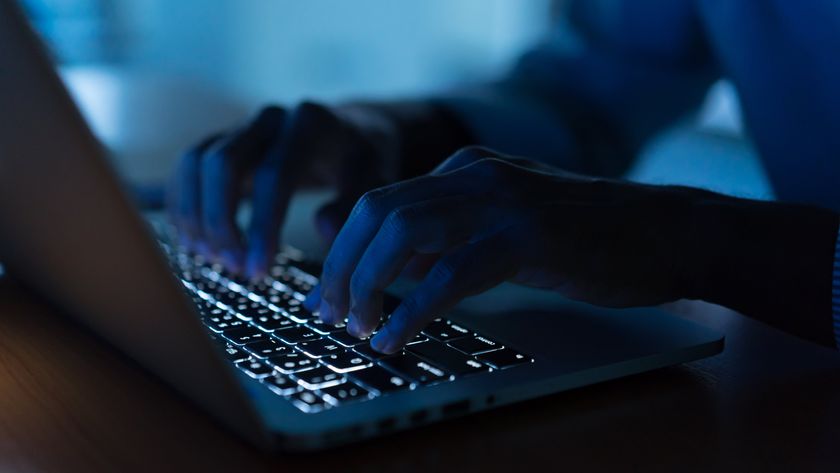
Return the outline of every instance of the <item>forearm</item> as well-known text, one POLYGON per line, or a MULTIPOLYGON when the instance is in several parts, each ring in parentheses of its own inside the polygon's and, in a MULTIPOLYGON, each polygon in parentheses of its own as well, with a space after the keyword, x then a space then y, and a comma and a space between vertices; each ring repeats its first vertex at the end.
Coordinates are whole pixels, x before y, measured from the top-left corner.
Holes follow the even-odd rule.
POLYGON ((838 228, 838 216, 830 211, 810 206, 739 199, 709 194, 694 205, 696 227, 692 229, 691 259, 686 268, 688 297, 720 304, 790 333, 829 346, 835 347, 831 302, 833 261, 838 228))

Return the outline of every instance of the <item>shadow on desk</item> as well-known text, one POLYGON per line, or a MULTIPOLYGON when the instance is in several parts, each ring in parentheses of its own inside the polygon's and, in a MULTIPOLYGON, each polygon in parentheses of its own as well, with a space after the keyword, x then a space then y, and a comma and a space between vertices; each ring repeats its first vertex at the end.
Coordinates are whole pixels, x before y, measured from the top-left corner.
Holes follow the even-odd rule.
POLYGON ((359 444, 310 455, 264 455, 236 438, 143 370, 5 277, 0 279, 0 471, 227 471, 562 471, 839 471, 840 451, 835 445, 840 433, 840 358, 836 353, 787 336, 724 309, 704 304, 675 304, 669 309, 727 334, 727 348, 721 356, 592 386, 359 444))

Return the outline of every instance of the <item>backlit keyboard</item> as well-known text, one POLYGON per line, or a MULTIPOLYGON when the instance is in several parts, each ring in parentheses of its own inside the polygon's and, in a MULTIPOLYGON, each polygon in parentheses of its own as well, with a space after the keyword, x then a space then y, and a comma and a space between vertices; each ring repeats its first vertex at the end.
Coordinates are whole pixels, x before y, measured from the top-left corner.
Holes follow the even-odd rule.
POLYGON ((459 324, 443 318, 435 319, 401 351, 392 355, 384 355, 373 350, 368 341, 355 338, 347 333, 345 327, 323 324, 315 313, 308 311, 302 304, 306 294, 317 284, 317 267, 305 262, 299 251, 286 247, 276 258, 267 278, 256 281, 244 281, 232 276, 219 265, 209 263, 199 256, 186 253, 161 242, 174 270, 198 308, 198 312, 212 339, 220 345, 228 360, 249 376, 258 380, 271 391, 288 400, 305 413, 311 413, 353 402, 360 402, 399 391, 453 381, 462 377, 480 375, 532 362, 532 357, 459 324))

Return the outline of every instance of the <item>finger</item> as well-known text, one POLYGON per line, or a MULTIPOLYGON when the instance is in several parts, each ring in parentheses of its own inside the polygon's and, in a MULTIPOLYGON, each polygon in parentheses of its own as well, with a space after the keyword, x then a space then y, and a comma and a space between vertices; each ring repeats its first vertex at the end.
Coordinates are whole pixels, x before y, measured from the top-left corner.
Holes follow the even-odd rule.
POLYGON ((468 245, 442 258, 433 268, 417 288, 403 300, 380 331, 371 339, 371 345, 375 350, 389 354, 397 351, 433 319, 446 313, 464 298, 483 292, 507 280, 516 273, 518 265, 515 246, 506 234, 503 232, 494 236, 468 245))
POLYGON ((260 112, 255 119, 241 130, 218 142, 206 152, 201 164, 201 209, 203 234, 212 252, 220 257, 222 261, 230 270, 237 272, 241 271, 243 250, 240 232, 236 224, 236 215, 242 191, 244 173, 258 160, 262 157, 281 125, 285 114, 281 108, 269 107, 260 112))
POLYGON ((334 241, 338 233, 351 211, 355 203, 358 199, 358 195, 352 198, 347 196, 342 195, 331 201, 320 208, 316 213, 315 220, 316 228, 324 241, 330 244, 334 241))
MULTIPOLYGON (((321 292, 322 302, 320 309, 322 317, 327 323, 344 319, 349 309, 348 285, 353 271, 358 261, 388 214, 393 208, 415 202, 436 198, 459 195, 470 191, 470 182, 448 176, 422 176, 368 192, 357 202, 335 240, 324 263, 321 281, 321 292)), ((352 335, 362 336, 352 330, 358 327, 348 325, 348 330, 352 335)))
POLYGON ((413 280, 418 281, 422 279, 440 258, 440 254, 435 253, 433 254, 416 254, 410 259, 401 273, 399 277, 404 277, 413 280))
POLYGON ((466 197, 461 196, 422 202, 397 208, 390 213, 360 259, 350 279, 350 305, 348 326, 353 325, 354 331, 365 336, 373 331, 381 319, 383 291, 396 279, 413 255, 443 253, 468 242, 480 240, 498 231, 513 220, 506 210, 491 204, 483 197, 466 197))
POLYGON ((195 250, 195 242, 202 237, 201 224, 200 191, 201 187, 200 170, 200 164, 203 154, 215 143, 222 138, 222 134, 214 134, 186 152, 179 161, 169 186, 169 213, 172 221, 178 230, 182 244, 191 250, 195 250))
POLYGON ((260 164, 254 176, 252 196, 252 215, 248 230, 246 276, 256 277, 265 273, 277 250, 280 230, 286 214, 289 202, 296 185, 309 161, 315 159, 322 135, 336 119, 325 107, 310 103, 303 103, 297 107, 287 116, 282 133, 271 146, 264 161, 260 164))
POLYGON ((488 158, 499 158, 501 155, 491 149, 479 146, 467 146, 457 151, 431 171, 431 175, 440 175, 463 167, 474 163, 480 160, 488 158))

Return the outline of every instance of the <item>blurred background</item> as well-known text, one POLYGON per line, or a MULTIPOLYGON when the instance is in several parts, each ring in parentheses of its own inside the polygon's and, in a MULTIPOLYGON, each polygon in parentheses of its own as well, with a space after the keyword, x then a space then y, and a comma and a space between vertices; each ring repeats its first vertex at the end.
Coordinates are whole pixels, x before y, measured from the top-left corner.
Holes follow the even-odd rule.
MULTIPOLYGON (((290 105, 306 97, 331 102, 352 98, 379 98, 413 96, 463 83, 475 82, 501 76, 523 51, 540 40, 556 21, 557 0, 306 0, 22 0, 32 22, 50 46, 63 77, 97 135, 113 155, 116 168, 130 183, 155 185, 164 182, 181 150, 210 133, 236 124, 267 102, 290 105)), ((629 177, 640 181, 696 185, 743 196, 770 197, 770 189, 750 144, 742 136, 736 96, 729 83, 716 83, 697 118, 673 128, 652 143, 629 177)))

